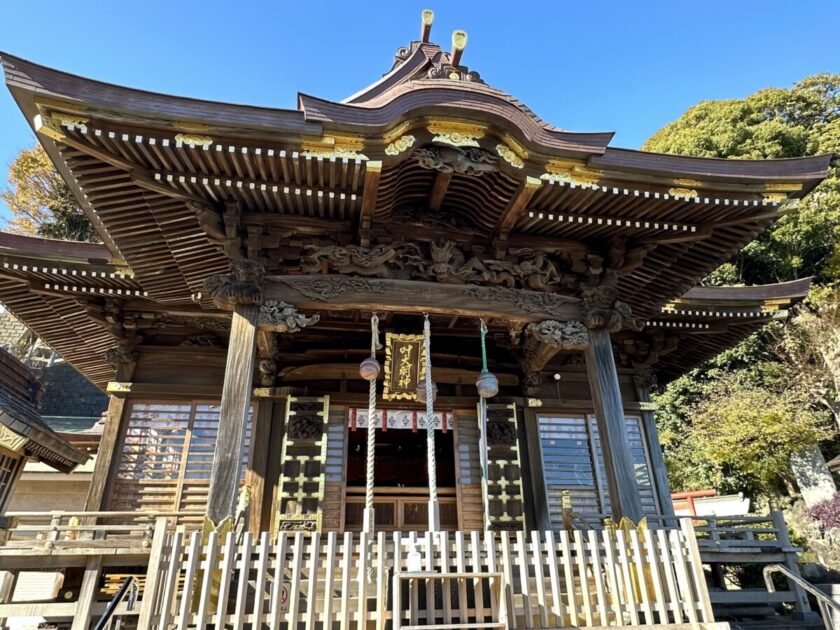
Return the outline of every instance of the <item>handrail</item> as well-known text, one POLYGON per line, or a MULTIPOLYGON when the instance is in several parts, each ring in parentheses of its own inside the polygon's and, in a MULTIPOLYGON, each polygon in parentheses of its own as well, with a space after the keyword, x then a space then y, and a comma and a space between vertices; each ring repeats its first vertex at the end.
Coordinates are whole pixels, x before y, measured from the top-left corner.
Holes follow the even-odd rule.
POLYGON ((800 587, 815 597, 822 613, 822 618, 826 630, 831 630, 835 627, 834 622, 834 616, 831 611, 840 612, 840 604, 810 583, 787 567, 780 564, 772 564, 764 567, 763 574, 766 586, 769 593, 776 593, 775 586, 772 581, 772 573, 777 572, 782 573, 789 580, 795 583, 800 587))
POLYGON ((139 584, 134 576, 128 576, 124 581, 117 592, 109 603, 105 611, 96 624, 93 630, 103 630, 108 627, 119 603, 128 595, 128 599, 127 606, 128 610, 132 610, 139 591, 139 584))

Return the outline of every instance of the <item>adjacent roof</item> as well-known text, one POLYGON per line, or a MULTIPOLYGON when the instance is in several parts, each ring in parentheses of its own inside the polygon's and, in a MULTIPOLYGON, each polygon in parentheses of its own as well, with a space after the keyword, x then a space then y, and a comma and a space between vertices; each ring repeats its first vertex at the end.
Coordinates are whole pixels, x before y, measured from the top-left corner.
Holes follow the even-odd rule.
POLYGON ((671 352, 663 353, 658 359, 656 366, 661 382, 666 382, 701 364, 726 349, 732 347, 774 319, 785 319, 789 309, 806 297, 812 281, 811 277, 793 281, 766 285, 734 287, 697 287, 689 291, 680 298, 662 308, 660 313, 647 322, 646 330, 659 331, 678 336, 679 341, 671 352))
POLYGON ((38 458, 52 467, 63 472, 69 472, 89 458, 58 435, 44 423, 36 409, 38 390, 40 386, 31 371, 4 350, 0 350, 0 424, 21 438, 19 448, 27 455, 38 458))

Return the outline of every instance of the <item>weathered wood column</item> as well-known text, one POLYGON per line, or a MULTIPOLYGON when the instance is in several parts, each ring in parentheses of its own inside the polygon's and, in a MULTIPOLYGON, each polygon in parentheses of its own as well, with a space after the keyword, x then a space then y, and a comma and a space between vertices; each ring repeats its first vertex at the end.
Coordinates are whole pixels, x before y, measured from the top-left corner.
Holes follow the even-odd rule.
POLYGON ((649 457, 652 469, 653 479, 660 509, 664 515, 674 516, 674 510, 666 468, 653 411, 651 409, 650 388, 656 384, 656 377, 652 370, 644 369, 634 376, 634 383, 639 401, 642 405, 643 427, 644 436, 647 443, 649 457))
POLYGON ((212 467, 207 509, 207 516, 217 525, 225 517, 233 515, 238 493, 242 449, 246 423, 250 409, 257 350, 257 329, 276 332, 294 332, 305 326, 319 321, 317 316, 309 318, 302 315, 292 306, 283 302, 264 300, 262 289, 264 270, 260 263, 246 259, 233 261, 230 274, 209 278, 204 287, 211 292, 215 304, 222 309, 233 310, 221 404, 219 426, 212 467))
POLYGON ((589 331, 589 344, 584 351, 589 383, 599 432, 612 509, 614 518, 626 517, 637 523, 642 517, 641 499, 637 484, 626 428, 622 398, 612 348, 610 332, 619 331, 629 314, 629 307, 618 302, 615 288, 611 286, 600 286, 584 290, 584 321, 589 331))
POLYGON ((259 306, 237 304, 233 312, 222 396, 218 434, 215 446, 208 497, 207 515, 216 524, 233 513, 238 491, 241 455, 245 426, 249 411, 256 355, 256 325, 259 306))

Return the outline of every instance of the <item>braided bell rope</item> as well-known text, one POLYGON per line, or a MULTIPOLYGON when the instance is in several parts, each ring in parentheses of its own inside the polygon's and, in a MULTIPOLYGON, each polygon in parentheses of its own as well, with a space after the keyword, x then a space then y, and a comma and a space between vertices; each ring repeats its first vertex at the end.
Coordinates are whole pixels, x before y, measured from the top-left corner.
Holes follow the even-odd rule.
MULTIPOLYGON (((375 428, 376 423, 375 419, 376 405, 376 378, 370 380, 369 387, 368 421, 367 440, 366 482, 365 505, 366 509, 373 509, 374 503, 374 482, 375 460, 375 428)), ((378 327, 379 319, 375 312, 371 318, 371 357, 375 359, 376 351, 378 346, 379 332, 378 327)))
POLYGON ((431 356, 430 345, 430 323, 428 314, 424 314, 424 329, 425 377, 426 401, 427 433, 427 454, 428 478, 430 501, 434 503, 438 501, 436 478, 435 443, 435 435, 433 401, 431 356))

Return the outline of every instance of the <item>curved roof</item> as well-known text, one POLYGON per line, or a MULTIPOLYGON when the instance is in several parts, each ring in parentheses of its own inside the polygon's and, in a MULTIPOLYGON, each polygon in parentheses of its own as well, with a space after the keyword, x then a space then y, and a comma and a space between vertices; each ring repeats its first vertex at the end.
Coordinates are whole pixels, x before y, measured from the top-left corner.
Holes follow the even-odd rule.
POLYGON ((688 301, 693 286, 767 227, 789 203, 803 197, 827 175, 830 155, 781 160, 726 160, 663 155, 608 146, 612 133, 572 133, 546 122, 515 97, 487 84, 434 43, 416 42, 399 52, 393 68, 376 82, 339 103, 300 93, 296 109, 252 107, 160 94, 94 81, 0 53, 8 88, 106 245, 58 245, 0 235, 0 299, 72 364, 101 386, 114 374, 101 355, 119 342, 105 324, 79 309, 78 296, 132 300, 182 312, 185 317, 220 316, 202 291, 205 278, 228 270, 231 252, 264 260, 269 275, 291 273, 304 242, 352 243, 362 248, 411 238, 423 243, 450 237, 464 253, 512 259, 529 248, 545 252, 578 277, 609 270, 616 275, 620 299, 631 306, 635 316, 650 321, 673 316, 659 310, 680 296, 688 301), (429 151, 462 158, 473 152, 492 166, 479 176, 429 161, 429 151))

